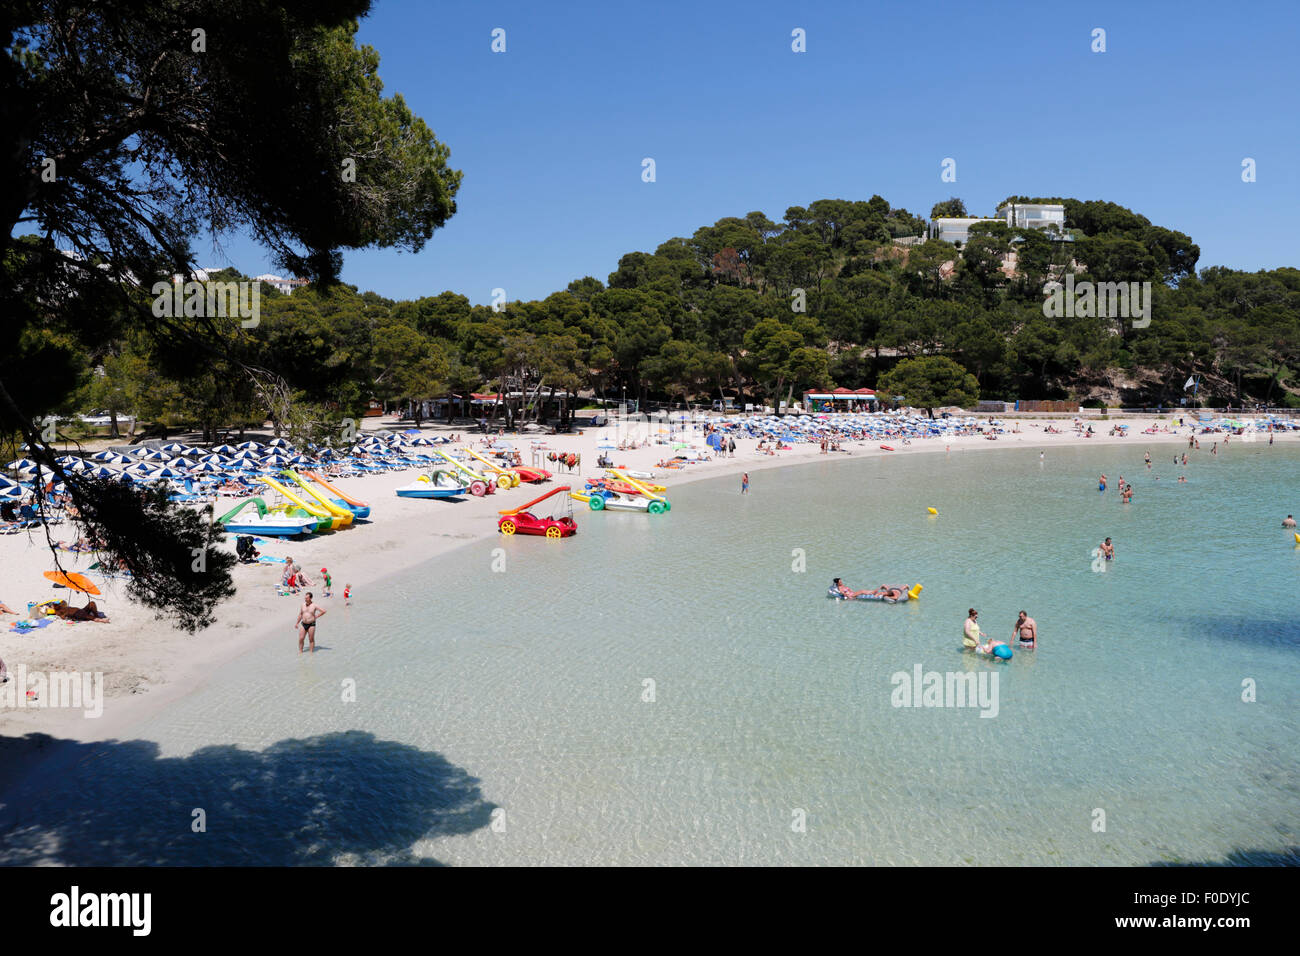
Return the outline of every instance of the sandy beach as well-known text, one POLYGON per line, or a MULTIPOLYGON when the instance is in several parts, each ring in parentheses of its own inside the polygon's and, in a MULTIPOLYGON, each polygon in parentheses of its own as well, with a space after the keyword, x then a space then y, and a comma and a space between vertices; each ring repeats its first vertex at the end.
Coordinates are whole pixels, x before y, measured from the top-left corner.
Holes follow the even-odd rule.
MULTIPOLYGON (((191 637, 126 601, 121 583, 94 577, 104 594, 94 600, 110 619, 110 624, 58 622, 26 635, 9 631, 16 616, 0 617, 0 656, 12 670, 103 672, 103 716, 88 719, 81 710, 30 708, 3 711, 4 735, 0 740, 0 787, 6 786, 52 739, 101 740, 122 736, 137 722, 205 684, 222 664, 267 641, 281 641, 285 654, 296 654, 295 616, 300 598, 277 595, 278 565, 236 565, 233 574, 238 594, 219 609, 215 625, 191 637)), ((324 597, 320 583, 310 589, 327 612, 341 605, 344 585, 351 584, 353 611, 363 616, 368 603, 380 600, 385 577, 475 540, 496 536, 496 511, 524 503, 537 495, 529 485, 485 497, 448 501, 397 498, 392 489, 413 479, 415 471, 339 480, 338 485, 374 508, 369 522, 338 532, 260 546, 266 554, 292 557, 316 583, 327 566, 333 581, 333 597, 324 597)), ((851 443, 830 459, 1042 449, 1065 446, 1122 445, 1139 464, 1145 447, 1187 446, 1188 429, 1143 435, 1147 427, 1169 427, 1170 419, 1125 417, 1130 437, 1109 437, 1110 421, 1092 419, 1096 435, 1087 439, 1071 431, 1069 417, 1049 419, 1004 419, 1008 432, 994 441, 978 436, 918 440, 889 452, 871 443, 851 443), (1061 433, 1044 432, 1047 425, 1064 429, 1061 433)), ((671 455, 668 443, 611 453, 617 465, 652 472, 669 490, 686 482, 729 476, 751 473, 751 490, 761 490, 763 470, 826 459, 816 444, 800 444, 772 455, 756 451, 757 439, 737 440, 735 457, 715 458, 672 471, 657 465, 671 455)), ((0 536, 0 599, 22 614, 28 604, 68 594, 51 588, 43 573, 54 565, 42 533, 0 536)), ((555 483, 581 486, 583 476, 599 475, 597 442, 628 436, 645 439, 651 430, 643 424, 620 431, 616 425, 542 439, 547 450, 580 453, 583 465, 574 474, 555 469, 555 483)), ((688 424, 676 439, 707 452, 703 432, 688 424)), ((63 552, 65 570, 85 571, 95 557, 63 552)), ((55 539, 75 539, 75 529, 66 523, 51 529, 55 539)), ((392 420, 372 419, 368 429, 409 428, 392 420)), ((581 503, 574 502, 581 543, 581 525, 592 518, 581 503)), ((528 462, 529 434, 513 438, 528 462)), ((537 540, 538 548, 576 545, 537 540)), ((459 430, 425 426, 426 434, 459 430)), ((331 634, 328 614, 321 623, 322 633, 331 634)), ((468 442, 483 437, 461 432, 468 442)), ((1300 441, 1294 434, 1277 441, 1300 441)))

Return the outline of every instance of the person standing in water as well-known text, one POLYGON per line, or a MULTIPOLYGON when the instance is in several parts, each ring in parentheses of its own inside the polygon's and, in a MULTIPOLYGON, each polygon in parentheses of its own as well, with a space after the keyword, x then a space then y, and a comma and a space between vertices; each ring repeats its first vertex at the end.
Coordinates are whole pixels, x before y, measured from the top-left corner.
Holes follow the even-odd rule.
POLYGON ((1013 636, 1021 645, 1036 648, 1037 633, 1035 620, 1028 616, 1026 610, 1021 610, 1017 620, 1013 627, 1013 636))
POLYGON ((295 623, 295 628, 298 634, 298 650, 301 655, 303 651, 304 640, 310 640, 310 652, 314 654, 315 647, 316 625, 318 618, 326 613, 320 606, 313 604, 313 595, 308 591, 295 623))
POLYGON ((1292 515, 1289 514, 1282 522, 1282 528, 1291 528, 1293 529, 1297 527, 1297 523, 1292 515))
POLYGON ((1144 453, 1144 458, 1146 466, 1149 470, 1151 467, 1151 459, 1149 449, 1144 453))
POLYGON ((1101 553, 1106 561, 1110 561, 1114 559, 1114 549, 1111 538, 1107 536, 1100 548, 1101 553))
POLYGON ((1105 492, 1107 485, 1107 477, 1103 474, 1101 474, 1099 480, 1098 486, 1099 488, 1099 492, 1105 492))
POLYGON ((742 494, 746 494, 748 490, 749 484, 749 477, 747 472, 742 475, 742 486, 741 490, 742 494))
POLYGON ((977 621, 978 615, 978 611, 971 607, 968 611, 968 617, 963 626, 963 646, 971 649, 978 648, 982 634, 977 621))

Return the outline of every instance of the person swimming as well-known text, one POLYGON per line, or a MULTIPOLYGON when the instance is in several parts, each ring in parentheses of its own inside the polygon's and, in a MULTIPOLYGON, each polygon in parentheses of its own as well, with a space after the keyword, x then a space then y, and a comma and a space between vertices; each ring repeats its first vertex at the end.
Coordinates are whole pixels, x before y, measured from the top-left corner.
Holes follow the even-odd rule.
POLYGON ((1297 528, 1297 523, 1292 515, 1289 514, 1282 522, 1282 527, 1287 528, 1297 528))

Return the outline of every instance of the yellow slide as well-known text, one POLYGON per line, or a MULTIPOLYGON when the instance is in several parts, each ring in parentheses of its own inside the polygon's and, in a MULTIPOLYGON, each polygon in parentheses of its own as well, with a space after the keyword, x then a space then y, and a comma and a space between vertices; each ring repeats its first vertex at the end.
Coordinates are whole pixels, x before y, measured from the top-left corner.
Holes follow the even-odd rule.
POLYGON ((666 498, 652 490, 646 485, 632 478, 621 471, 614 469, 609 469, 609 473, 615 476, 629 485, 637 489, 645 496, 653 500, 657 500, 667 502, 666 498))
POLYGON ((330 516, 346 519, 341 527, 349 526, 355 516, 353 512, 345 508, 341 508, 333 502, 323 497, 304 480, 300 475, 290 470, 286 470, 281 473, 281 477, 287 477, 297 484, 309 495, 316 500, 330 516))
POLYGON ((515 472, 502 467, 475 452, 469 446, 463 449, 475 459, 481 462, 498 475, 497 486, 504 490, 508 488, 518 486, 521 480, 519 475, 515 472))
POLYGON ((274 491, 279 493, 312 516, 331 520, 330 530, 337 530, 352 523, 352 514, 347 514, 346 518, 333 514, 316 504, 310 504, 306 501, 273 479, 268 477, 257 479, 274 491))

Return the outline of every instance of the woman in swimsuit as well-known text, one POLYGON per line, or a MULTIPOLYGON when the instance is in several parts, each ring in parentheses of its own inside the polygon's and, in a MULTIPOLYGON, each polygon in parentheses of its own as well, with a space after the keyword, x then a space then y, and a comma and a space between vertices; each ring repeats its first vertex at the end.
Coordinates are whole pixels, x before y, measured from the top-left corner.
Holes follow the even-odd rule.
POLYGON ((855 598, 860 595, 875 593, 869 590, 854 590, 845 584, 838 577, 833 579, 833 586, 838 593, 843 597, 847 599, 855 598))

